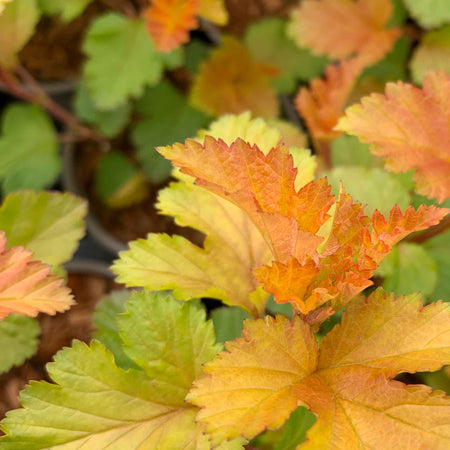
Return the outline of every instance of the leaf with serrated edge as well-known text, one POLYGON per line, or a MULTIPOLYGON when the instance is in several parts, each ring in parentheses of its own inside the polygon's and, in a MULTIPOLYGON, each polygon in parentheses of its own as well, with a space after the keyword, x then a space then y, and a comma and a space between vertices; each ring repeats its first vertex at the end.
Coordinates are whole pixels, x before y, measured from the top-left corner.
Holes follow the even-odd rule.
POLYGON ((443 72, 430 72, 424 77, 422 90, 402 82, 386 84, 386 95, 374 94, 363 99, 360 105, 354 105, 346 110, 346 116, 341 119, 336 129, 355 135, 363 142, 371 144, 371 150, 374 154, 385 158, 386 168, 394 172, 405 172, 415 168, 414 178, 417 192, 431 198, 435 198, 441 202, 450 197, 450 145, 450 137, 449 114, 447 100, 450 95, 450 75, 443 72))
MULTIPOLYGON (((204 425, 195 425, 195 416, 198 409, 185 403, 184 397, 195 376, 201 372, 201 364, 212 358, 220 347, 216 346, 211 322, 205 322, 205 313, 192 303, 178 304, 166 294, 134 293, 127 307, 127 314, 120 317, 121 335, 125 341, 125 349, 146 371, 131 369, 126 371, 115 366, 113 356, 99 341, 93 341, 90 346, 75 340, 73 346, 63 350, 56 355, 55 362, 48 365, 48 371, 55 384, 43 382, 34 382, 21 394, 22 408, 9 413, 2 426, 7 436, 0 439, 0 448, 11 448, 23 446, 44 448, 55 447, 96 449, 108 447, 116 449, 131 448, 161 449, 178 448, 205 450, 210 448, 209 438, 203 433, 204 425), (154 324, 148 328, 149 321, 154 324), (41 414, 44 406, 46 413, 41 414)), ((229 443, 231 449, 240 448, 241 441, 229 443)))
POLYGON ((382 59, 392 46, 400 34, 398 29, 394 28, 387 29, 386 25, 392 14, 392 5, 391 0, 313 0, 305 0, 292 14, 290 29, 291 35, 301 47, 310 48, 315 54, 325 54, 334 59, 345 59, 355 55, 368 66, 373 64, 382 59))
POLYGON ((35 258, 47 264, 54 265, 59 265, 69 260, 72 256, 85 232, 85 225, 83 220, 87 213, 87 202, 69 193, 21 191, 7 195, 0 209, 0 229, 4 231, 8 239, 8 247, 22 245, 32 252, 35 258))
POLYGON ((448 448, 450 441, 450 400, 440 391, 432 393, 429 387, 420 385, 408 386, 390 379, 399 373, 438 369, 450 361, 450 305, 440 302, 423 308, 418 294, 396 298, 379 289, 367 299, 356 299, 348 305, 341 322, 320 342, 320 352, 309 328, 297 317, 293 323, 279 315, 276 320, 247 322, 243 338, 227 344, 227 350, 205 366, 205 375, 196 381, 188 396, 188 400, 202 408, 197 418, 222 440, 239 434, 251 438, 267 427, 279 427, 298 403, 305 404, 318 416, 318 420, 308 433, 309 441, 299 448, 413 448, 419 443, 423 448, 448 448), (271 405, 272 397, 279 397, 276 408, 271 405))
POLYGON ((447 0, 423 0, 419 1, 415 0, 403 0, 411 15, 421 25, 426 28, 434 28, 450 22, 450 10, 447 0))
POLYGON ((53 314, 67 310, 74 303, 68 288, 64 286, 64 280, 59 277, 50 274, 50 267, 40 262, 32 259, 32 253, 22 247, 15 247, 5 250, 6 242, 5 233, 0 230, 0 320, 12 313, 17 313, 34 317, 40 312, 44 312, 48 314, 53 314))

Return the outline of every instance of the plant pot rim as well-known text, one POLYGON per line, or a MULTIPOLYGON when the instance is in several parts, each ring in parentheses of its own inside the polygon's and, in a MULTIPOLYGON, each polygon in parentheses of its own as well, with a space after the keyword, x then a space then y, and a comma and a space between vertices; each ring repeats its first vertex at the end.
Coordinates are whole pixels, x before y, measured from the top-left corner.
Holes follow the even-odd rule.
MULTIPOLYGON (((128 245, 115 237, 104 228, 93 214, 89 211, 88 215, 86 219, 87 228, 92 237, 104 248, 114 255, 117 255, 119 252, 127 249, 128 245)), ((71 192, 76 195, 87 198, 87 194, 79 185, 76 179, 74 169, 74 157, 75 155, 73 143, 64 143, 62 147, 63 166, 62 175, 62 182, 64 190, 71 192)))

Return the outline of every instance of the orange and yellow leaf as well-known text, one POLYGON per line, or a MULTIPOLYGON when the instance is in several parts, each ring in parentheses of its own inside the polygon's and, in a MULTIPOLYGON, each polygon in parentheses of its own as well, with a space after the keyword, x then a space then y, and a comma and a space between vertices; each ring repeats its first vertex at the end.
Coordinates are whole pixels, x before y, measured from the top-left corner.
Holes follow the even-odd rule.
POLYGON ((48 314, 53 314, 67 310, 74 303, 68 288, 63 285, 64 281, 60 278, 50 274, 50 267, 38 261, 33 261, 31 252, 22 247, 17 246, 6 250, 6 238, 4 232, 0 232, 0 320, 11 314, 16 313, 34 317, 40 312, 44 312, 48 314))
POLYGON ((225 6, 224 0, 199 0, 200 4, 199 8, 198 15, 199 16, 216 24, 222 26, 226 25, 228 22, 228 13, 225 6))
POLYGON ((169 52, 189 41, 189 31, 198 28, 198 23, 196 16, 200 7, 200 0, 153 0, 150 8, 146 11, 145 16, 147 23, 147 27, 157 50, 161 52, 169 52))
POLYGON ((414 178, 417 192, 442 202, 450 197, 450 111, 448 105, 450 94, 450 76, 444 72, 430 72, 424 77, 422 89, 400 82, 387 84, 385 95, 374 94, 363 99, 360 105, 355 105, 347 109, 345 117, 341 119, 336 129, 355 135, 364 142, 371 144, 371 150, 374 154, 385 158, 386 168, 394 172, 405 172, 415 168, 414 178))
POLYGON ((382 59, 388 52, 400 34, 397 28, 386 29, 386 25, 392 14, 392 5, 391 0, 307 0, 302 2, 292 15, 291 31, 294 38, 300 46, 308 48, 317 54, 325 54, 334 59, 346 59, 354 56, 358 57, 365 66, 371 65, 382 59))
POLYGON ((196 381, 188 396, 189 401, 202 408, 197 419, 207 424, 207 429, 223 440, 241 435, 250 439, 267 427, 278 428, 297 405, 306 405, 319 418, 308 434, 309 441, 299 448, 317 449, 380 448, 387 449, 410 448, 448 448, 450 444, 450 399, 441 392, 432 392, 429 387, 420 385, 408 386, 391 379, 399 373, 438 369, 450 361, 450 305, 442 302, 423 307, 417 294, 396 298, 379 290, 375 291, 368 299, 356 299, 347 306, 341 321, 320 343, 319 349, 308 326, 297 317, 291 322, 284 317, 246 322, 243 338, 227 343, 227 350, 205 366, 205 375, 196 381))
POLYGON ((209 114, 216 116, 228 113, 239 113, 249 110, 256 116, 267 118, 274 118, 278 115, 279 107, 276 93, 269 83, 270 68, 253 61, 245 48, 235 37, 224 37, 220 47, 211 52, 209 59, 202 64, 194 82, 191 93, 191 98, 193 105, 209 114))

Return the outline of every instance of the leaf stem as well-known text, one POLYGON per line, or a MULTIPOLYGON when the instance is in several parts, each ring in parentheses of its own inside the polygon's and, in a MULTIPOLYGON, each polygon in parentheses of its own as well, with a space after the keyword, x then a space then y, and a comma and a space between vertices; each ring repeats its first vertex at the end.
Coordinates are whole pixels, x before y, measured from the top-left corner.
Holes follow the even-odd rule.
POLYGON ((406 241, 419 244, 425 242, 438 235, 443 233, 449 229, 450 229, 450 215, 447 215, 440 223, 427 229, 426 230, 414 233, 404 239, 406 241))

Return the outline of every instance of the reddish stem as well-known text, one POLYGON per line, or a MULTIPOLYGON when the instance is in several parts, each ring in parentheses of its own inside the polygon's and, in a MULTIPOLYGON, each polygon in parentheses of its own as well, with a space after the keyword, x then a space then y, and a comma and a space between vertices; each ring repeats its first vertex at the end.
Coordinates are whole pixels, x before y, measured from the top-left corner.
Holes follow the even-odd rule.
POLYGON ((432 238, 450 229, 450 215, 447 215, 440 223, 427 229, 423 231, 414 233, 403 240, 406 241, 420 244, 427 241, 432 238))

